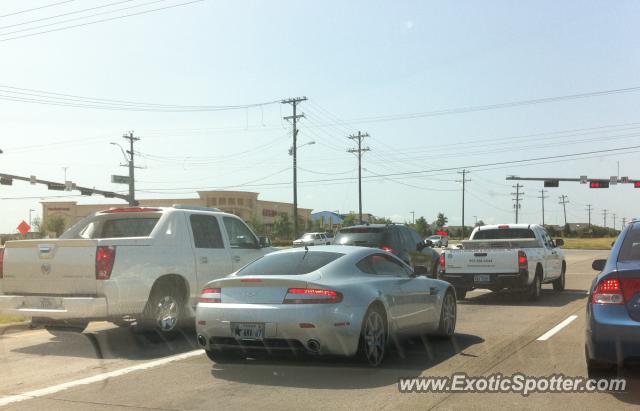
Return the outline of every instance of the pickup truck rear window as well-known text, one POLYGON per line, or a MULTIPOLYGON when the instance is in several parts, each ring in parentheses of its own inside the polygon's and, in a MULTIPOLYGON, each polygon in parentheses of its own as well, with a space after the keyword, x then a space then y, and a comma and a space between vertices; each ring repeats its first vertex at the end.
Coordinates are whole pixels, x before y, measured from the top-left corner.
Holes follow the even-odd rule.
POLYGON ((488 240, 511 239, 522 239, 524 238, 535 239, 535 234, 531 229, 523 228, 506 228, 502 229, 495 229, 481 230, 477 231, 472 239, 475 240, 488 240))
POLYGON ((239 271, 238 275, 246 276, 251 275, 300 275, 309 273, 318 269, 345 255, 341 253, 328 252, 308 251, 306 252, 297 252, 269 254, 249 264, 239 271))
POLYGON ((156 225, 160 217, 119 218, 113 219, 109 219, 98 221, 93 221, 86 226, 80 234, 81 237, 95 239, 117 238, 134 237, 148 237, 156 225))

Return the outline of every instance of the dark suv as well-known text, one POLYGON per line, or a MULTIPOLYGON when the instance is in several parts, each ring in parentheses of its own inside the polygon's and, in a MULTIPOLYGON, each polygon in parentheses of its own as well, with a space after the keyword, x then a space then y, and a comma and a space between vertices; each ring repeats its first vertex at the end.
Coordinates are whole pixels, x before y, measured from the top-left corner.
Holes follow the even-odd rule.
POLYGON ((341 228, 336 235, 333 242, 336 245, 350 245, 380 248, 394 254, 411 266, 417 274, 426 274, 434 278, 437 272, 439 261, 439 253, 432 249, 420 236, 416 231, 404 225, 388 224, 371 224, 341 228))

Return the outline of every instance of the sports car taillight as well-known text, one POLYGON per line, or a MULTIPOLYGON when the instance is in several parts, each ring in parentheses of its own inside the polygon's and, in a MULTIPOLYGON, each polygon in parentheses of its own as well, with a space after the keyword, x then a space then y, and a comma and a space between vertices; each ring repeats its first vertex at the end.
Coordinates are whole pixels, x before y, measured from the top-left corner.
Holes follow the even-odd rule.
POLYGON ((619 279, 615 278, 609 278, 600 281, 592 295, 592 304, 624 304, 624 298, 619 279))
POLYGON ((202 303, 221 303, 221 288, 204 288, 202 291, 198 301, 202 303))
POLYGON ((446 269, 446 260, 445 255, 446 254, 442 253, 439 258, 439 271, 442 273, 444 273, 446 269))
POLYGON ((343 297, 341 293, 333 290, 306 288, 289 288, 282 304, 310 304, 333 303, 337 303, 341 302, 343 297))

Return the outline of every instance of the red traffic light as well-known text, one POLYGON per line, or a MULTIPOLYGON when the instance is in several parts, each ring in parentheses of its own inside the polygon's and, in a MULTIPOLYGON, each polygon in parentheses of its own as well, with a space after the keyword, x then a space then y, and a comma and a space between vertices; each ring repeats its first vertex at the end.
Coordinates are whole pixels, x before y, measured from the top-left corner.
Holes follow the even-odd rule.
POLYGON ((640 188, 640 181, 635 181, 634 184, 634 188, 640 188))
POLYGON ((590 188, 609 188, 609 181, 605 181, 599 180, 601 181, 590 181, 590 188))

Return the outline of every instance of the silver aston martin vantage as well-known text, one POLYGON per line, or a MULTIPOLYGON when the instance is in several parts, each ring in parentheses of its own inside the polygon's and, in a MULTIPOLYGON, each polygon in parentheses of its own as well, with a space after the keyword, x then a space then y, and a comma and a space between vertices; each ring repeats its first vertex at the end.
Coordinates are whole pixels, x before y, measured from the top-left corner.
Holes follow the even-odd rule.
POLYGON ((375 366, 382 364, 389 341, 398 341, 407 337, 430 334, 446 337, 454 335, 457 311, 455 291, 448 282, 415 275, 411 268, 392 254, 379 249, 347 246, 326 246, 319 248, 282 250, 264 256, 226 277, 208 283, 202 291, 196 310, 197 339, 210 359, 217 362, 249 356, 255 350, 272 352, 292 350, 321 355, 360 356, 368 365, 375 366))

